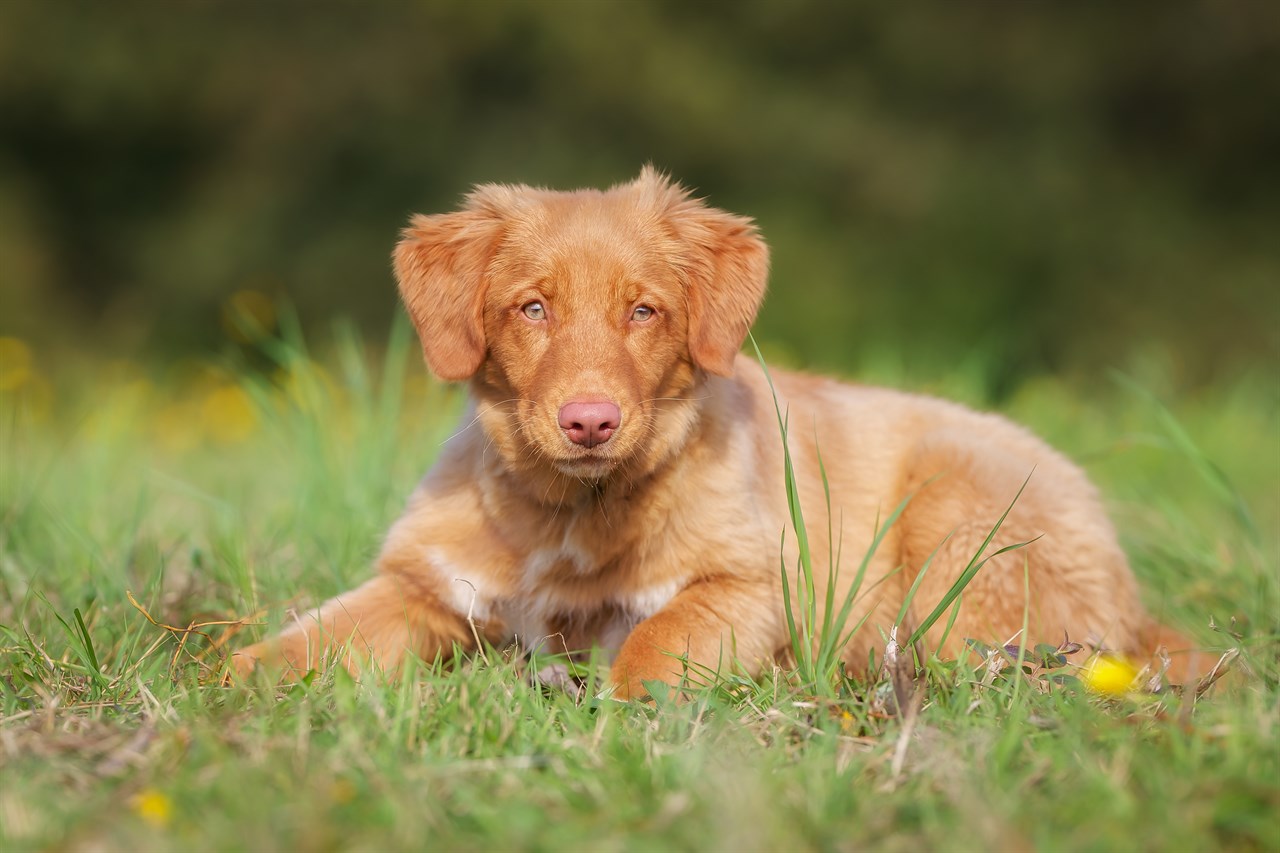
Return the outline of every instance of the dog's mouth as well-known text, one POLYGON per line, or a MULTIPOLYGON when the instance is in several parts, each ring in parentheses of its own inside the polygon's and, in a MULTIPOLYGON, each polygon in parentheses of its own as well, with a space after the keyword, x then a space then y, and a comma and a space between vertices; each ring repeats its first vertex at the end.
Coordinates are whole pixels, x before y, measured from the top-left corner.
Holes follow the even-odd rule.
POLYGON ((618 465, 615 461, 604 459, 578 459, 576 460, 564 460, 554 463, 557 470, 566 476, 581 480, 597 481, 607 478, 618 465))
POLYGON ((602 479, 614 471, 621 463, 621 458, 608 444, 590 448, 573 447, 570 451, 551 459, 553 466, 562 473, 575 478, 597 480, 602 479))

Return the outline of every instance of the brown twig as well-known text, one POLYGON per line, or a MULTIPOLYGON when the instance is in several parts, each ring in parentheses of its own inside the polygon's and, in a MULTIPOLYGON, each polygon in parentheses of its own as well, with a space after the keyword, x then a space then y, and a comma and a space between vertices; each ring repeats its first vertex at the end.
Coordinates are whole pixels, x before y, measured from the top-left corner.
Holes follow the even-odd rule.
MULTIPOLYGON (((192 634, 202 637, 210 644, 208 649, 192 657, 198 663, 204 663, 203 658, 210 653, 218 652, 240 629, 248 625, 262 624, 258 620, 263 616, 263 610, 249 617, 232 620, 193 621, 184 628, 163 623, 154 618, 145 607, 138 602, 131 592, 127 590, 126 595, 132 606, 137 610, 154 626, 167 631, 178 638, 178 643, 170 662, 170 672, 176 667, 180 656, 185 649, 188 641, 192 634), (220 637, 215 639, 202 629, 227 625, 229 630, 220 637)), ((148 654, 157 646, 153 645, 148 654)))

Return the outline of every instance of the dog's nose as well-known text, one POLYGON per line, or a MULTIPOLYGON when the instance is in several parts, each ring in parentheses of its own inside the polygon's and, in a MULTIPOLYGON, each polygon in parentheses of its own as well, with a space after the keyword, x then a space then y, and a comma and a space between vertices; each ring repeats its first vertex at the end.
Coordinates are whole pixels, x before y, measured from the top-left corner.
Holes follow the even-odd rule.
POLYGON ((620 424, 621 412, 617 405, 609 401, 571 401, 560 407, 558 420, 559 424, 571 441, 576 444, 591 448, 607 441, 620 424))

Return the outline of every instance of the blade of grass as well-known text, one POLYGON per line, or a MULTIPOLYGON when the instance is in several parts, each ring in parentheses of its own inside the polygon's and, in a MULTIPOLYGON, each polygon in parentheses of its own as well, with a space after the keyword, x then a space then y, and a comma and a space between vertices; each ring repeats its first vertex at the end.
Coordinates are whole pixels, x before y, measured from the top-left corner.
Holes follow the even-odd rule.
POLYGON ((1028 476, 1010 503, 985 538, 964 570, 924 621, 914 630, 906 645, 910 646, 923 637, 951 603, 963 590, 985 564, 999 555, 1024 547, 1035 539, 1003 547, 985 558, 979 557, 990 544, 1021 496, 1035 470, 1028 476))
POLYGON ((1213 462, 1182 425, 1174 414, 1150 391, 1120 371, 1112 371, 1113 380, 1144 401, 1154 412, 1160 424, 1181 454, 1189 461, 1202 478, 1230 508, 1255 545, 1261 540, 1261 534, 1245 500, 1222 469, 1213 462))

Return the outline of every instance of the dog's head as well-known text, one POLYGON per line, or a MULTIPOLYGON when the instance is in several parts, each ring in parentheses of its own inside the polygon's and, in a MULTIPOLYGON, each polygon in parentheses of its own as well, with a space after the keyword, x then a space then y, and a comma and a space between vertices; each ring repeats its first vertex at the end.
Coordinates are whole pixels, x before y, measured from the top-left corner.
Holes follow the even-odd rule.
POLYGON ((687 401, 706 373, 728 376, 765 292, 768 252, 750 220, 707 207, 648 166, 635 181, 604 191, 555 192, 522 186, 486 185, 475 188, 459 212, 413 218, 393 256, 403 301, 417 329, 429 368, 442 379, 471 381, 483 426, 509 466, 548 465, 565 475, 597 480, 627 464, 661 455, 692 423, 687 401))

